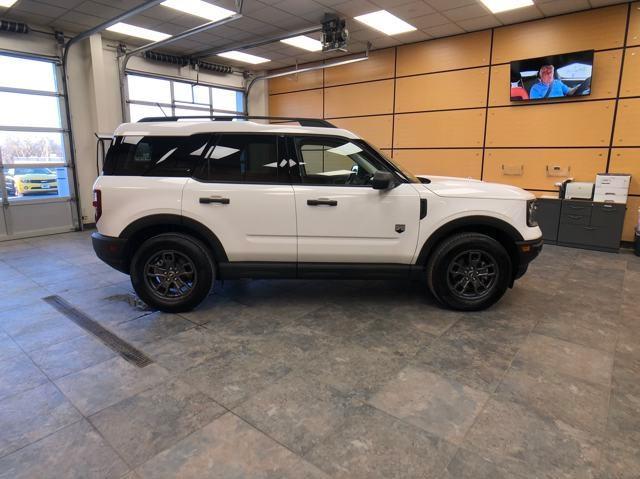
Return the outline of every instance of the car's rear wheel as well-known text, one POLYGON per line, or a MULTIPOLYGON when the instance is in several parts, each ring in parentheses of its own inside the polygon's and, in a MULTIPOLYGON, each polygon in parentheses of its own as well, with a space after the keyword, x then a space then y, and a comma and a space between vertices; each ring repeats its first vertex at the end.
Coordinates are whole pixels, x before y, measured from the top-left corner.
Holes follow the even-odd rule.
POLYGON ((492 305, 501 298, 510 284, 512 272, 511 260, 505 248, 497 241, 489 236, 477 233, 461 233, 446 239, 438 245, 428 261, 426 270, 428 287, 435 298, 444 305, 453 309, 467 311, 482 310, 492 305))
POLYGON ((189 311, 202 302, 209 293, 215 277, 215 270, 213 261, 206 247, 199 241, 189 236, 177 233, 168 233, 153 237, 145 241, 134 254, 130 270, 132 284, 139 297, 152 308, 172 313, 189 311))

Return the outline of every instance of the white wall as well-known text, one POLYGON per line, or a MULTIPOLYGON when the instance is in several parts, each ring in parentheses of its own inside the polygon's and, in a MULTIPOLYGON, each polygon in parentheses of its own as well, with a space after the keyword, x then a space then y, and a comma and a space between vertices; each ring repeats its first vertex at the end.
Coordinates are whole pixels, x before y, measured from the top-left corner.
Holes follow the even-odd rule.
MULTIPOLYGON (((102 39, 98 33, 90 39, 83 40, 71 48, 68 63, 68 82, 72 132, 74 138, 79 194, 82 212, 83 223, 93 223, 92 192, 92 185, 97 175, 96 164, 96 141, 94 133, 111 133, 122 121, 120 88, 119 84, 117 55, 114 46, 116 42, 102 39)), ((41 55, 60 55, 53 36, 35 33, 24 35, 0 33, 0 50, 4 50, 41 55)), ((149 62, 139 57, 133 57, 129 62, 127 69, 196 81, 196 72, 190 68, 149 62)), ((243 89, 244 83, 242 76, 237 74, 225 75, 206 72, 200 72, 199 81, 216 85, 243 89)), ((256 101, 266 104, 265 98, 256 101)))

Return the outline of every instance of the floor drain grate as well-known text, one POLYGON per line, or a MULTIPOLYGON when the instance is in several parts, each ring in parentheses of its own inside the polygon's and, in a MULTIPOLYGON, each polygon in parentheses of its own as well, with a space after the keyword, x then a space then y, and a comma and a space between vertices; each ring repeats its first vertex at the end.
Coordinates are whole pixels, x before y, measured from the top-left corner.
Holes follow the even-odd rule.
POLYGON ((93 335, 108 347, 119 354, 126 360, 139 367, 144 367, 154 362, 148 356, 119 337, 88 316, 88 315, 76 308, 59 296, 53 295, 42 299, 67 317, 76 324, 93 335))

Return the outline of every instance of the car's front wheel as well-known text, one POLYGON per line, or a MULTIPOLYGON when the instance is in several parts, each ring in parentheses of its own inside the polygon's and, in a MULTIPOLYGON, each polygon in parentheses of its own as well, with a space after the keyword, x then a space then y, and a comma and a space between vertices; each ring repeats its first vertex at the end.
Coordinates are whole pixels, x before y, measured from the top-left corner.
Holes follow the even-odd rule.
POLYGON ((131 264, 130 272, 132 284, 139 297, 152 308, 167 312, 174 313, 189 311, 202 302, 210 291, 215 277, 214 263, 206 247, 199 241, 189 236, 177 233, 167 233, 153 237, 145 241, 134 254, 131 264))
POLYGON ((440 303, 453 309, 465 311, 475 311, 484 309, 492 305, 501 298, 510 284, 512 273, 512 264, 508 253, 500 243, 487 235, 476 233, 460 233, 447 238, 438 245, 428 261, 426 270, 428 286, 433 295, 440 303))

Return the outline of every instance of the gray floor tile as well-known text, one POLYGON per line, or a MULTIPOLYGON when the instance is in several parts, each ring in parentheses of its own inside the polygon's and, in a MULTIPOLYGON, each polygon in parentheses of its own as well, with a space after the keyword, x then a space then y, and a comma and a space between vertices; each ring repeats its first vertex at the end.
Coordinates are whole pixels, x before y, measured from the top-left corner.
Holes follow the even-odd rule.
POLYGON ((0 361, 0 400, 44 384, 48 382, 47 378, 32 362, 23 352, 0 361))
POLYGON ((169 373, 155 363, 142 368, 138 368, 120 357, 116 357, 104 362, 58 379, 54 381, 62 391, 85 416, 92 414, 155 385, 169 378, 169 373))
POLYGON ((67 340, 73 338, 86 335, 85 330, 81 328, 67 318, 57 317, 53 317, 33 324, 28 325, 17 332, 11 333, 15 342, 19 344, 21 348, 28 352, 41 349, 67 340))
POLYGON ((541 368, 531 363, 524 363, 520 360, 516 359, 509 370, 495 393, 495 397, 500 400, 516 402, 531 411, 554 420, 559 420, 576 428, 598 435, 604 433, 607 419, 609 398, 610 391, 608 387, 583 381, 571 376, 556 373, 552 368, 541 368))
POLYGON ((0 332, 0 361, 11 357, 19 354, 22 352, 18 345, 6 334, 0 332))
POLYGON ((305 458, 335 478, 346 478, 350 479, 399 478, 405 479, 418 478, 424 479, 440 477, 457 448, 445 441, 429 434, 423 430, 402 422, 382 412, 368 406, 362 406, 345 420, 343 427, 305 455, 305 458))
POLYGON ((292 372, 266 389, 260 392, 234 410, 234 413, 298 454, 303 454, 316 445, 325 437, 340 427, 358 402, 351 397, 300 373, 292 372))
POLYGON ((462 447, 470 450, 489 460, 506 471, 526 478, 547 479, 562 477, 570 478, 577 477, 592 478, 597 471, 600 459, 599 442, 592 435, 576 429, 561 421, 555 421, 541 417, 514 403, 496 401, 492 399, 488 402, 463 442, 462 447))
POLYGON ((369 404, 405 422, 423 429, 452 443, 460 443, 489 397, 486 393, 444 378, 426 370, 413 366, 407 366, 368 400, 369 404))
POLYGON ((41 386, 10 397, 0 402, 0 458, 14 451, 46 436, 53 432, 81 419, 81 415, 53 384, 47 382, 41 386))
POLYGON ((112 327, 112 331, 117 335, 126 341, 140 346, 166 338, 195 327, 195 324, 186 320, 179 315, 159 312, 155 312, 126 322, 121 323, 112 327))
POLYGON ((600 472, 597 479, 637 479, 640 475, 640 448, 637 443, 634 445, 625 444, 615 440, 611 440, 606 442, 603 448, 600 472))
POLYGON ((259 309, 242 304, 222 295, 214 293, 208 296, 206 300, 192 311, 188 312, 182 314, 185 318, 197 324, 202 325, 212 322, 212 329, 215 329, 216 325, 221 323, 225 324, 230 321, 240 321, 253 319, 259 315, 259 309))
POLYGON ((522 476, 504 470, 476 454, 461 448, 456 453, 454 457, 448 465, 442 479, 522 479, 522 476))
POLYGON ((85 420, 81 420, 43 439, 0 459, 0 478, 7 479, 57 478, 74 479, 118 479, 128 471, 128 467, 85 420))
POLYGON ((224 407, 233 408, 253 395, 287 374, 291 370, 283 363, 246 350, 226 352, 182 373, 178 377, 208 395, 224 407))
POLYGON ((523 345, 518 354, 518 358, 523 364, 532 363, 544 368, 549 368, 562 374, 568 375, 584 381, 609 387, 613 365, 613 356, 604 352, 547 336, 532 334, 523 345))
POLYGON ((29 354, 34 363, 51 379, 56 379, 100 363, 116 356, 115 352, 90 335, 84 335, 55 344, 51 346, 30 352, 29 354))
POLYGON ((110 444, 130 466, 136 467, 193 432, 203 427, 226 411, 207 396, 181 381, 170 381, 124 400, 91 416, 90 420, 110 444))
POLYGON ((207 478, 230 479, 249 477, 257 479, 282 478, 296 479, 301 478, 317 479, 328 478, 321 471, 284 448, 237 417, 228 413, 151 459, 136 471, 143 479, 160 478, 203 479, 207 478))

